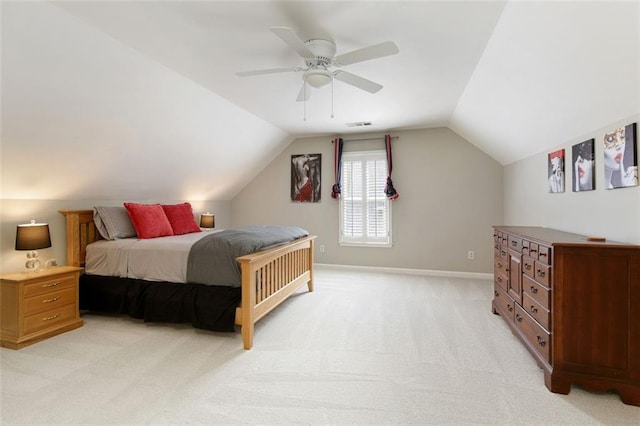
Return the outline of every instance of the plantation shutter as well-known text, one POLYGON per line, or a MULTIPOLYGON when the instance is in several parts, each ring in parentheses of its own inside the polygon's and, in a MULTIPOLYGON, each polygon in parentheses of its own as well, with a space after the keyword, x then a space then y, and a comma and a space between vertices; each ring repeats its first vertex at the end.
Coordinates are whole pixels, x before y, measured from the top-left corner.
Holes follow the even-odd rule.
POLYGON ((390 204, 385 193, 386 180, 388 175, 385 151, 367 151, 369 152, 345 153, 343 157, 341 211, 341 243, 384 245, 390 244, 390 204))

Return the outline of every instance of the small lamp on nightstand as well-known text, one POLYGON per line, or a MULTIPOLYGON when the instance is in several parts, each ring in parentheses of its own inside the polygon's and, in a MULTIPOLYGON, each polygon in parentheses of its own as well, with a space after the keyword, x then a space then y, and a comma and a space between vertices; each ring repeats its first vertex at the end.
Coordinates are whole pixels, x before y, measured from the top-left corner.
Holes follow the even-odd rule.
POLYGON ((200 227, 203 228, 214 228, 215 226, 215 215, 208 212, 200 215, 200 227))
POLYGON ((40 266, 40 261, 36 250, 51 247, 49 228, 48 224, 44 223, 36 223, 35 220, 31 220, 31 223, 18 225, 16 235, 15 250, 20 250, 29 251, 27 254, 27 261, 25 265, 27 272, 32 272, 38 270, 40 266))

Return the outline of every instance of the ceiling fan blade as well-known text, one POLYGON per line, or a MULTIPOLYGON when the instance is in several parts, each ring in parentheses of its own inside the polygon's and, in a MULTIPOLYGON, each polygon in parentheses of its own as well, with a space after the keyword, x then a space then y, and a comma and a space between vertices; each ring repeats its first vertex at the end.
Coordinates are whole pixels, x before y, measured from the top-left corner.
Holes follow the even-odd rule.
POLYGON ((392 55, 399 53, 399 49, 394 42, 389 41, 359 49, 343 54, 336 56, 333 63, 338 66, 343 65, 347 65, 392 55))
POLYGON ((340 70, 334 72, 334 78, 348 84, 366 91, 370 93, 376 93, 381 90, 383 86, 370 80, 364 78, 348 72, 340 70))
POLYGON ((314 54, 296 34, 290 29, 286 27, 271 27, 270 30, 276 35, 280 38, 289 46, 297 52, 301 57, 306 58, 313 58, 316 56, 314 54))
POLYGON ((310 99, 311 91, 311 87, 308 86, 306 82, 303 82, 303 84, 300 90, 296 100, 298 102, 302 102, 307 101, 310 99))
POLYGON ((290 72, 295 72, 303 70, 298 67, 288 67, 286 68, 277 68, 271 69, 255 70, 249 71, 237 72, 236 75, 242 77, 259 75, 279 73, 290 72))

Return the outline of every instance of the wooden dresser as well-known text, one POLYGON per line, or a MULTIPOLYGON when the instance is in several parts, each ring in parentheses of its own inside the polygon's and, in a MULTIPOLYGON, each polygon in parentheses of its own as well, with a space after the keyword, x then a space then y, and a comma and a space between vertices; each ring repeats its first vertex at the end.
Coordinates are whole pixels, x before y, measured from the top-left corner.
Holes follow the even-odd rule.
POLYGON ((78 285, 79 275, 82 268, 65 266, 28 273, 14 273, 0 277, 1 290, 0 339, 1 346, 13 349, 18 349, 56 335, 82 326, 84 321, 79 316, 78 293, 78 285))
POLYGON ((593 392, 617 391, 623 403, 640 406, 640 246, 611 242, 589 241, 585 236, 539 227, 517 227, 495 226, 494 231, 494 298, 492 304, 493 312, 502 316, 513 332, 523 343, 543 370, 545 384, 551 392, 569 394, 572 383, 593 392))

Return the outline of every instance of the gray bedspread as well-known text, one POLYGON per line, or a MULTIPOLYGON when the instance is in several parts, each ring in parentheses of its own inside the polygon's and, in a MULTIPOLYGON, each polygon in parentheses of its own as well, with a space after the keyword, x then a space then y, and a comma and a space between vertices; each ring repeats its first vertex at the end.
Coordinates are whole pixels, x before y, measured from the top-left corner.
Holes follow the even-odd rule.
POLYGON ((298 227, 272 226, 253 226, 226 230, 203 237, 192 246, 188 255, 187 274, 187 282, 192 283, 223 286, 239 287, 241 283, 240 267, 236 261, 237 257, 282 244, 309 235, 308 231, 298 227))

